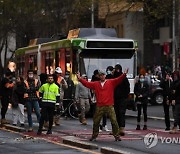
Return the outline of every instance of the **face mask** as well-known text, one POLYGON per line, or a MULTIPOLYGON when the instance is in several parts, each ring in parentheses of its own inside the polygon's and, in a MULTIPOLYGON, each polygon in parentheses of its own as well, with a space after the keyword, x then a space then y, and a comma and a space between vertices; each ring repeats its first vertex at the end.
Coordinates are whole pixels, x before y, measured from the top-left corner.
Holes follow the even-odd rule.
POLYGON ((33 74, 29 74, 28 76, 29 78, 33 78, 33 74))
POLYGON ((111 70, 110 72, 108 69, 107 74, 111 74, 111 70))
POLYGON ((141 77, 140 82, 144 82, 144 79, 142 78, 141 77))

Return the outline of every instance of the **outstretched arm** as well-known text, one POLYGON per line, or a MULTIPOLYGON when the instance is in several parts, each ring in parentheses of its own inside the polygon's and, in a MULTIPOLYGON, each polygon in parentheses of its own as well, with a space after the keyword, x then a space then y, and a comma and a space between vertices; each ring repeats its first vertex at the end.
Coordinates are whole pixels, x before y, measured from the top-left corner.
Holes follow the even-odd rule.
POLYGON ((118 77, 112 80, 113 85, 115 86, 121 83, 126 76, 126 74, 127 74, 129 69, 127 69, 129 68, 125 69, 124 73, 118 77))
POLYGON ((96 88, 95 87, 95 82, 88 82, 87 80, 83 79, 80 77, 80 73, 79 72, 76 74, 79 81, 80 82, 86 87, 92 89, 96 88))

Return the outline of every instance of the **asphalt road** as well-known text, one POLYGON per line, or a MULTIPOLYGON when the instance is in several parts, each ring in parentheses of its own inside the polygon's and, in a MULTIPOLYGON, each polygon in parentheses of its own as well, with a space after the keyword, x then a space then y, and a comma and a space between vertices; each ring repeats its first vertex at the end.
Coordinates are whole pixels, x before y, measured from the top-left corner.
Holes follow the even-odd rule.
POLYGON ((26 136, 20 135, 22 134, 7 131, 3 130, 0 130, 0 153, 3 154, 79 154, 92 153, 92 152, 87 150, 66 145, 59 143, 60 144, 56 144, 34 137, 26 136))
MULTIPOLYGON (((33 137, 32 139, 28 139, 15 136, 18 135, 13 133, 9 133, 0 130, 0 153, 4 152, 11 153, 13 150, 13 153, 24 153, 23 149, 27 152, 34 153, 71 153, 86 153, 91 152, 93 153, 100 152, 103 147, 110 148, 114 150, 120 150, 124 153, 128 152, 133 153, 141 154, 145 153, 160 154, 178 154, 180 149, 180 131, 178 134, 172 135, 164 131, 165 125, 163 118, 163 110, 162 106, 148 106, 148 116, 150 117, 148 120, 148 131, 141 130, 139 131, 135 130, 136 126, 136 112, 127 111, 127 115, 126 120, 126 136, 122 137, 122 141, 118 142, 115 142, 113 137, 107 132, 101 132, 95 142, 90 142, 89 139, 92 133, 92 118, 88 118, 88 125, 85 126, 80 124, 78 120, 70 119, 66 119, 62 118, 60 126, 53 127, 53 135, 49 136, 45 135, 46 131, 41 137, 36 135, 38 125, 36 122, 34 127, 35 131, 34 133, 21 133, 21 135, 28 135, 33 137), (79 141, 91 144, 94 144, 98 146, 98 149, 94 150, 85 151, 77 149, 70 149, 65 146, 62 142, 63 138, 74 138, 75 142, 79 141), (144 136, 150 133, 157 133, 157 144, 153 147, 147 148, 147 144, 145 144, 144 140, 144 136), (173 137, 178 142, 172 143, 173 137), (46 141, 54 141, 50 143, 46 141), (162 120, 156 120, 160 118, 162 120), (53 144, 57 142, 59 144, 53 144)), ((11 112, 9 109, 7 118, 11 119, 11 112)), ((111 126, 109 119, 107 123, 110 130, 111 126)), ((36 121, 35 115, 33 116, 34 123, 36 121)), ((27 120, 26 122, 26 129, 27 127, 27 120)))

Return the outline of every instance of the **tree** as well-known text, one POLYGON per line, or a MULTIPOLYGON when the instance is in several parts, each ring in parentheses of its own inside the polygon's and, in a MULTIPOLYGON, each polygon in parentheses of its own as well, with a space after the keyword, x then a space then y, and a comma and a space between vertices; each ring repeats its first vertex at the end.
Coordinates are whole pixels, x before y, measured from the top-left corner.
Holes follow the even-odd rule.
MULTIPOLYGON (((159 0, 92 0, 37 0, 20 0, 16 1, 8 0, 1 0, 0 3, 0 54, 4 48, 7 53, 9 50, 9 45, 7 41, 10 35, 15 34, 16 36, 17 48, 27 46, 30 40, 35 38, 44 37, 51 37, 57 34, 67 34, 68 30, 73 28, 84 27, 91 27, 91 10, 92 2, 94 2, 95 12, 95 27, 104 27, 105 19, 99 19, 100 5, 101 4, 105 5, 106 12, 105 16, 114 11, 121 13, 125 7, 129 9, 126 9, 127 14, 133 5, 134 6, 140 2, 144 4, 144 9, 145 21, 148 23, 152 23, 165 17, 171 17, 172 11, 172 0, 164 0, 163 3, 159 0), (123 6, 124 1, 128 3, 123 6)), ((3 65, 0 61, 0 74, 2 74, 3 65)), ((4 61, 7 63, 8 59, 4 61)), ((6 56, 3 58, 6 59, 6 56)))

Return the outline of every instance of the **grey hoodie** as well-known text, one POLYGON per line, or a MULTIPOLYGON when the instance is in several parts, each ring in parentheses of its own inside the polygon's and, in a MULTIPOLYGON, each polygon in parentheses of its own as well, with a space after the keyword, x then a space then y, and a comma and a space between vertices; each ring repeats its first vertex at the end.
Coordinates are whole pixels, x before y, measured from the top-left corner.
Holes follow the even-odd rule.
POLYGON ((78 100, 79 98, 83 98, 86 99, 91 98, 90 89, 89 89, 82 85, 83 84, 79 82, 76 87, 75 95, 75 99, 78 100))

